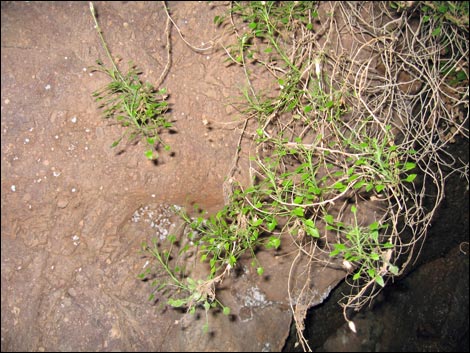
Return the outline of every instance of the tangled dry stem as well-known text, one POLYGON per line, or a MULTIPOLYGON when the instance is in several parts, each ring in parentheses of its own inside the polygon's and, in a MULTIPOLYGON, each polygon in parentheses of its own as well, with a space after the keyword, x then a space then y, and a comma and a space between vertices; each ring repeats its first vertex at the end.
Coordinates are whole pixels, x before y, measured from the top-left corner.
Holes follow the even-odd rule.
MULTIPOLYGON (((358 131, 366 131, 369 138, 379 141, 390 141, 400 152, 415 151, 412 155, 402 154, 392 158, 408 158, 417 164, 420 171, 419 181, 412 183, 398 182, 384 189, 381 200, 382 212, 377 215, 381 223, 391 225, 383 236, 394 245, 393 250, 382 253, 384 261, 377 273, 388 278, 393 277, 387 267, 387 263, 401 264, 400 274, 418 257, 429 227, 444 197, 446 179, 456 172, 468 183, 468 166, 448 152, 448 147, 458 137, 468 139, 468 72, 466 84, 453 84, 450 75, 468 67, 468 29, 456 27, 432 17, 425 22, 422 16, 405 11, 397 14, 384 2, 335 2, 321 4, 319 8, 321 22, 314 31, 308 31, 301 27, 295 28, 291 37, 283 41, 288 45, 285 54, 299 71, 303 89, 303 100, 313 102, 315 97, 309 96, 311 81, 317 79, 321 90, 330 90, 332 100, 338 100, 348 108, 339 128, 321 112, 314 121, 305 118, 306 123, 299 136, 307 136, 313 130, 322 136, 322 140, 302 145, 304 149, 310 149, 322 154, 329 153, 329 159, 347 168, 346 158, 358 154, 349 150, 342 141, 352 136, 358 137, 358 131), (439 26, 442 30, 438 36, 432 30, 439 26), (321 78, 317 70, 321 61, 321 78), (334 91, 340 92, 340 96, 334 96, 334 91)), ((344 315, 348 322, 348 309, 358 310, 371 301, 381 288, 372 279, 365 283, 351 282, 351 294, 343 300, 344 315)), ((272 134, 298 130, 295 120, 279 115, 264 116, 263 131, 268 140, 272 134)), ((323 207, 343 202, 338 213, 340 217, 346 208, 345 196, 351 192, 354 183, 349 183, 344 191, 314 204, 304 205, 319 210, 323 207)), ((292 307, 302 346, 306 350, 311 350, 302 334, 305 311, 292 307)), ((306 255, 313 261, 325 261, 325 257, 317 254, 326 251, 316 247, 307 249, 305 243, 298 243, 300 253, 306 255)), ((288 72, 288 67, 259 59, 277 80, 288 72)), ((263 178, 263 170, 268 169, 261 157, 251 172, 263 178)), ((278 203, 288 206, 296 205, 277 198, 278 203)), ((296 110, 292 115, 304 116, 303 112, 296 110)), ((291 141, 287 144, 294 148, 298 144, 291 141)), ((250 89, 254 94, 255 90, 250 84, 250 89)), ((241 62, 246 71, 246 62, 241 62)), ((404 163, 408 160, 395 160, 404 163)))
MULTIPOLYGON (((280 106, 276 111, 261 118, 253 114, 242 120, 243 126, 228 183, 232 183, 232 174, 238 161, 242 138, 256 134, 248 132, 247 122, 256 116, 261 124, 265 140, 256 150, 272 150, 272 136, 280 133, 303 138, 302 143, 290 140, 285 146, 299 149, 321 160, 320 165, 331 161, 340 169, 346 170, 350 166, 346 159, 360 157, 361 153, 350 149, 344 141, 352 138, 385 141, 388 146, 395 146, 397 154, 390 154, 390 163, 413 161, 419 169, 419 178, 413 183, 396 182, 390 184, 378 195, 373 196, 380 206, 374 213, 380 223, 390 225, 381 236, 393 245, 393 249, 382 252, 382 265, 375 270, 387 279, 394 278, 387 267, 392 262, 400 265, 399 276, 418 257, 429 227, 444 197, 446 179, 456 172, 468 183, 469 166, 448 152, 448 146, 458 138, 469 139, 468 122, 468 71, 466 84, 454 84, 451 75, 468 68, 468 28, 460 28, 432 16, 426 21, 411 9, 400 12, 393 11, 386 2, 326 2, 318 5, 319 21, 315 22, 309 12, 309 22, 316 23, 313 31, 294 25, 289 35, 277 34, 285 47, 284 52, 292 67, 261 57, 256 59, 270 72, 277 82, 294 68, 299 73, 303 102, 314 102, 311 87, 317 84, 320 91, 330 94, 329 98, 345 108, 345 112, 335 124, 326 112, 313 112, 313 119, 297 108, 290 114, 283 114, 280 106), (438 25, 441 29, 439 36, 432 32, 438 25)), ((319 212, 336 210, 337 218, 347 219, 348 209, 347 203, 351 196, 357 200, 368 198, 353 188, 355 182, 349 182, 341 193, 332 193, 317 203, 303 205, 319 212)), ((351 291, 342 302, 345 319, 349 321, 349 310, 359 310, 376 296, 381 288, 374 279, 365 282, 351 281, 351 291)), ((288 283, 294 317, 301 345, 306 350, 311 350, 302 333, 306 312, 312 302, 308 280, 295 297, 290 286, 294 279, 290 278, 288 283)), ((314 242, 300 241, 292 237, 299 250, 292 264, 292 269, 300 263, 300 257, 308 258, 304 273, 309 273, 311 265, 315 263, 331 264, 328 254, 331 250, 328 246, 321 248, 314 242)), ((243 53, 240 61, 235 60, 235 55, 218 41, 213 41, 224 49, 232 60, 243 67, 253 99, 259 103, 243 53)), ((250 168, 250 174, 264 178, 263 170, 269 169, 259 153, 255 167, 250 168)), ((243 34, 236 29, 240 24, 231 16, 231 24, 236 36, 243 42, 243 34)), ((211 48, 196 48, 187 42, 167 11, 168 17, 184 41, 197 52, 211 48)), ((278 199, 274 201, 287 207, 296 205, 293 201, 278 199)), ((224 185, 227 203, 232 193, 231 185, 224 185)), ((280 170, 289 170, 288 166, 281 160, 280 170)), ((365 175, 372 175, 365 165, 362 171, 365 175)), ((374 174, 378 178, 391 178, 386 175, 374 174)), ((281 231, 289 232, 290 228, 286 227, 281 231)), ((247 199, 252 208, 257 208, 247 199)))

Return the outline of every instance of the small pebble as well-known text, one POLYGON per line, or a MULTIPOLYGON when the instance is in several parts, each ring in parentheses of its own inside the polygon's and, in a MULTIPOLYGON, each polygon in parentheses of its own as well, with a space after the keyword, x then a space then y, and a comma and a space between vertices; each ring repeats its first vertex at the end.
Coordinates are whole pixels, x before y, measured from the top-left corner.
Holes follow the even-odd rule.
POLYGON ((60 199, 59 201, 58 199, 57 206, 58 208, 62 209, 66 207, 67 207, 69 201, 66 199, 60 199))

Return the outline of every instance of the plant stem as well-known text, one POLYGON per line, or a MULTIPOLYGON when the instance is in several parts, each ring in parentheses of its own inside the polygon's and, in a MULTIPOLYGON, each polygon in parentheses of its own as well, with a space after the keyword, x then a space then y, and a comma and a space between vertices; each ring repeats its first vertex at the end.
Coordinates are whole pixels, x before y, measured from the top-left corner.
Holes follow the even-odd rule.
POLYGON ((103 47, 105 50, 108 57, 112 64, 114 69, 118 74, 121 80, 124 81, 124 79, 121 73, 117 67, 111 55, 105 40, 102 34, 102 32, 97 20, 96 15, 93 4, 94 3, 90 2, 90 10, 95 23, 95 27, 102 43, 103 47))

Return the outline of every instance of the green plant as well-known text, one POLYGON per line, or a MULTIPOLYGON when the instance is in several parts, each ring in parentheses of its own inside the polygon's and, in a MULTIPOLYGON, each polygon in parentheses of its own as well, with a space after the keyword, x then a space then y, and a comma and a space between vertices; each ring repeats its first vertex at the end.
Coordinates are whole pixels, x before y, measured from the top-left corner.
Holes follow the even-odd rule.
MULTIPOLYGON (((278 249, 284 239, 289 239, 299 248, 299 252, 326 266, 339 259, 352 281, 352 294, 344 297, 344 314, 352 330, 355 324, 347 318, 346 308, 360 309, 382 288, 390 277, 400 275, 416 253, 415 247, 424 239, 434 213, 442 199, 445 176, 444 169, 452 170, 457 161, 444 148, 457 133, 468 138, 468 90, 463 83, 468 79, 468 44, 463 13, 468 15, 468 5, 426 3, 417 13, 422 25, 416 31, 406 7, 409 2, 389 2, 354 4, 345 1, 324 5, 318 2, 257 2, 232 2, 226 15, 215 17, 214 22, 221 26, 229 21, 237 38, 237 44, 225 48, 229 61, 243 69, 246 86, 242 88, 242 102, 239 110, 246 116, 241 138, 252 137, 254 147, 250 152, 250 182, 247 186, 237 182, 232 172, 227 177, 226 206, 214 215, 194 218, 181 214, 192 231, 190 239, 203 261, 209 264, 209 276, 199 284, 210 284, 212 296, 216 294, 216 284, 238 264, 243 254, 250 254, 252 265, 261 276, 265 270, 256 257, 257 249, 278 249), (253 77, 268 72, 272 80, 267 88, 259 89, 253 77), (420 88, 414 93, 404 88, 399 76, 420 88), (373 212, 373 220, 363 225, 357 220, 373 212), (377 22, 364 18, 364 13, 376 16, 377 22), (372 211, 362 204, 379 206, 372 211), (246 126, 255 126, 251 131, 245 132, 246 126), (380 63, 384 66, 383 72, 377 69, 380 63)), ((454 170, 467 178, 468 165, 454 170)), ((299 328, 299 339, 304 349, 309 348, 299 328)), ((294 312, 296 324, 304 319, 294 312)), ((188 294, 195 290, 183 282, 188 294)), ((241 145, 239 141, 236 152, 237 162, 241 145)))
POLYGON ((104 49, 112 65, 110 68, 106 67, 101 60, 97 61, 98 66, 96 70, 107 74, 111 80, 105 87, 93 93, 96 101, 100 103, 99 107, 104 109, 104 115, 105 119, 114 118, 127 130, 116 140, 112 143, 111 147, 116 147, 127 134, 129 140, 133 140, 137 138, 144 138, 149 148, 144 155, 149 159, 158 159, 158 154, 154 147, 158 144, 163 144, 165 150, 169 150, 170 146, 164 143, 159 134, 160 129, 169 129, 172 125, 167 119, 165 115, 168 110, 168 106, 166 89, 161 89, 157 91, 150 83, 142 83, 139 78, 140 72, 130 62, 128 72, 123 75, 116 65, 105 41, 100 27, 96 18, 95 11, 92 3, 90 1, 90 10, 95 23, 95 27, 101 40, 104 49))
POLYGON ((389 250, 394 248, 393 244, 389 242, 380 242, 380 231, 386 229, 388 225, 381 225, 377 222, 374 222, 367 227, 362 227, 358 225, 357 216, 357 208, 353 204, 351 211, 354 217, 354 224, 346 224, 334 220, 333 216, 329 215, 325 215, 325 222, 328 224, 327 229, 337 231, 340 239, 345 241, 332 244, 334 248, 330 253, 331 258, 340 255, 344 258, 346 268, 351 269, 356 269, 352 279, 355 281, 361 280, 367 283, 375 282, 384 288, 385 285, 384 276, 389 272, 396 276, 399 271, 397 266, 390 263, 390 257, 389 250))
MULTIPOLYGON (((172 265, 171 260, 175 254, 174 253, 176 238, 174 235, 169 235, 166 240, 170 245, 168 249, 160 249, 157 238, 153 238, 151 246, 144 242, 141 244, 141 248, 144 253, 148 253, 158 261, 158 268, 164 269, 164 274, 157 279, 152 280, 151 285, 155 289, 148 298, 152 301, 155 297, 155 292, 162 292, 170 296, 166 303, 175 308, 185 308, 189 313, 194 314, 198 306, 203 307, 206 315, 206 322, 203 328, 204 332, 208 330, 208 311, 212 308, 220 307, 225 315, 230 315, 230 308, 223 305, 215 296, 215 284, 221 280, 222 276, 214 277, 210 278, 210 280, 194 279, 186 275, 184 266, 172 265)), ((138 275, 139 279, 143 280, 152 275, 152 269, 149 268, 138 275)), ((179 257, 187 249, 183 249, 178 252, 179 257)))

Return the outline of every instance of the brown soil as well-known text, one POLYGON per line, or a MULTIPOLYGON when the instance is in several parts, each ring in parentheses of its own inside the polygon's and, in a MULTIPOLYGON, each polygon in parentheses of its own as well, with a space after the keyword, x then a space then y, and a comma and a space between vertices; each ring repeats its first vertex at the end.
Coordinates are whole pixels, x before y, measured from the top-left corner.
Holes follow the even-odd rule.
MULTIPOLYGON (((285 286, 292 260, 286 247, 282 255, 260 254, 268 275, 261 279, 248 270, 224 284, 221 297, 232 309, 231 317, 211 313, 209 335, 201 331, 205 319, 199 315, 193 316, 166 307, 162 298, 156 304, 148 301, 150 286, 135 277, 147 264, 147 259, 138 252, 140 243, 159 232, 169 232, 175 225, 167 205, 178 205, 190 208, 196 204, 212 213, 224 204, 223 182, 232 165, 241 130, 240 117, 230 104, 243 84, 243 75, 239 68, 226 65, 224 50, 197 53, 184 44, 173 27, 171 34, 171 66, 163 85, 169 91, 174 132, 161 136, 172 148, 172 153, 162 152, 157 165, 145 159, 143 144, 121 144, 116 150, 109 147, 124 130, 103 120, 90 93, 107 83, 107 76, 89 71, 97 58, 105 58, 86 2, 1 2, 1 115, 1 192, 1 281, 1 351, 101 351, 124 350, 141 351, 222 350, 227 351, 280 350, 290 329, 291 313, 285 286)), ((95 2, 103 32, 113 54, 122 58, 122 63, 132 60, 144 72, 143 79, 156 83, 166 63, 166 16, 160 3, 128 2, 95 2)), ((169 7, 186 40, 196 46, 203 46, 222 34, 213 24, 213 18, 226 10, 225 5, 202 2, 173 2, 169 7)), ((320 303, 345 273, 335 270, 317 271, 312 300, 320 303)))

